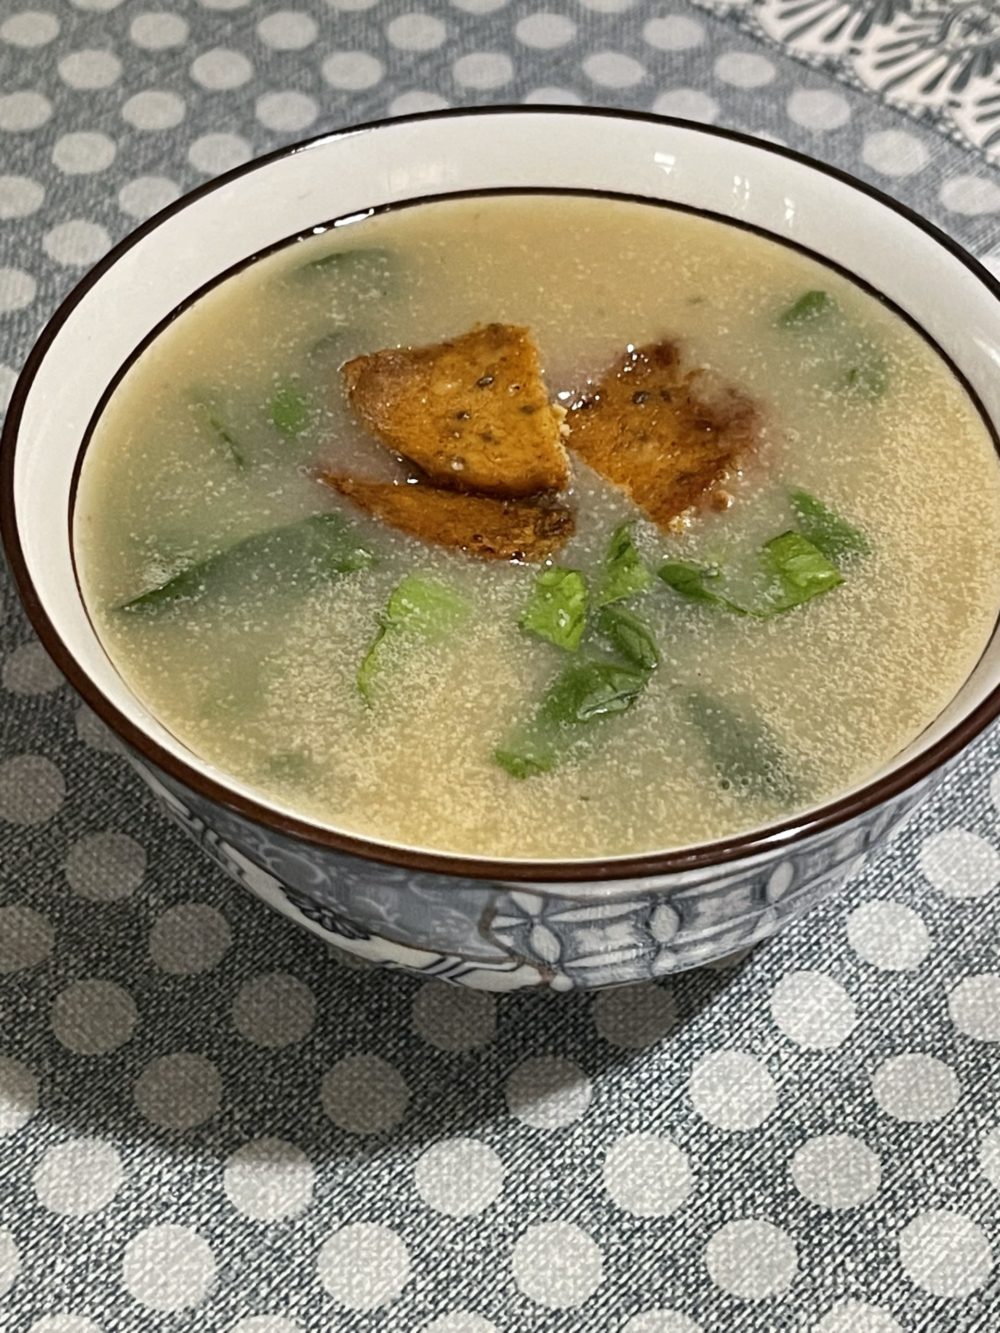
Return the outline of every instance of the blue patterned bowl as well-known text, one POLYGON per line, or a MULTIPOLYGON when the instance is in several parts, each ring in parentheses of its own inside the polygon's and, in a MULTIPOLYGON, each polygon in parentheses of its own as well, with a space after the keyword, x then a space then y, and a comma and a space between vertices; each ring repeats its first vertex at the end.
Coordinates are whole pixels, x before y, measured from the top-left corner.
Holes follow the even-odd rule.
POLYGON ((846 880, 864 857, 916 804, 955 755, 1000 711, 1000 642, 996 637, 952 704, 919 738, 864 785, 786 822, 715 844, 598 861, 502 862, 374 842, 309 822, 193 755, 146 710, 113 669, 89 622, 75 577, 69 522, 79 464, 93 423, 125 368, 172 315, 231 268, 281 242, 337 218, 387 204, 487 190, 561 189, 664 202, 731 221, 805 250, 866 284, 922 330, 958 372, 991 424, 1000 421, 1000 306, 995 282, 953 242, 904 208, 860 182, 790 151, 716 128, 617 112, 497 108, 404 118, 316 139, 239 168, 167 207, 115 248, 76 288, 43 332, 15 389, 4 427, 0 513, 7 552, 29 615, 49 652, 80 693, 123 739, 128 756, 164 806, 236 880, 286 915, 354 955, 492 990, 544 985, 564 990, 644 980, 694 966, 752 945, 846 880))

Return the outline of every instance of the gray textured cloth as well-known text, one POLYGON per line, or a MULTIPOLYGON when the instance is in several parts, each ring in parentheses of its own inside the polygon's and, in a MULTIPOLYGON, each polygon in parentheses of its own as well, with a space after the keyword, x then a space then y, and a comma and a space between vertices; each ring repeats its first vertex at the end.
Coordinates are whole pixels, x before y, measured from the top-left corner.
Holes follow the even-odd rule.
MULTIPOLYGON (((1000 1112, 998 1108, 1000 852, 996 734, 985 740, 851 888, 748 957, 654 986, 597 995, 491 997, 357 968, 232 887, 164 820, 34 643, 8 587, 2 649, 0 820, 0 1328, 15 1333, 189 1329, 271 1333, 334 1329, 451 1333, 593 1330, 603 1333, 899 1333, 985 1333, 1000 1326, 1000 1112)), ((447 102, 574 100, 691 115, 778 137, 886 187, 985 256, 996 243, 1000 188, 990 162, 998 17, 995 4, 667 4, 474 0, 417 11, 403 0, 178 3, 158 11, 116 0, 39 1, 29 12, 1 0, 0 34, 0 389, 5 395, 43 321, 86 266, 149 211, 224 167, 312 131, 447 102)))

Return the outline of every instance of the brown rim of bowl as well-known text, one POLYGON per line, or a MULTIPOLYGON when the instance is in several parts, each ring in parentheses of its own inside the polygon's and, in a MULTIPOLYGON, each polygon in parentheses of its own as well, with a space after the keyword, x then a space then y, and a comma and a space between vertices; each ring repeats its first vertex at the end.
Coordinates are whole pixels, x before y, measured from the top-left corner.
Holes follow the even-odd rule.
POLYGON ((785 847, 858 818, 905 791, 950 761, 1000 714, 1000 686, 995 687, 979 705, 931 747, 880 780, 787 821, 730 838, 685 848, 610 859, 532 861, 488 859, 398 847, 335 831, 281 813, 229 789, 161 748, 117 709, 76 662, 41 605, 22 553, 13 493, 14 461, 24 403, 49 347, 76 305, 117 261, 119 257, 168 218, 210 192, 269 163, 322 142, 362 134, 403 123, 518 114, 602 118, 675 127, 740 143, 810 168, 868 196, 926 234, 973 274, 994 297, 1000 301, 1000 283, 952 238, 904 204, 845 172, 794 150, 733 130, 654 114, 602 108, 547 108, 495 105, 387 118, 320 134, 268 153, 202 184, 158 212, 120 241, 88 272, 59 305, 34 344, 14 387, 0 438, 0 534, 21 601, 44 648, 79 695, 129 746, 181 785, 251 821, 319 847, 402 868, 473 879, 565 883, 618 880, 672 874, 726 864, 785 847))

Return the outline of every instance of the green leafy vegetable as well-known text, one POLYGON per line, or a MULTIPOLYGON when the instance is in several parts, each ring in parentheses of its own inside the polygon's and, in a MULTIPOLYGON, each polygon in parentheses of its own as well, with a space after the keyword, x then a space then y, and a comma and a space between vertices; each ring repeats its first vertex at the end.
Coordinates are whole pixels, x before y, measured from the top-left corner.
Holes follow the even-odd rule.
POLYGON ((586 580, 578 571, 557 566, 552 566, 541 571, 536 578, 531 598, 520 619, 520 624, 523 629, 567 651, 575 651, 579 646, 586 624, 589 598, 586 580))
POLYGON ((336 250, 305 262, 292 270, 293 274, 302 279, 324 276, 342 278, 357 288, 364 284, 383 289, 393 277, 394 257, 390 251, 380 248, 357 248, 336 250))
POLYGON ((631 708, 649 680, 649 671, 603 659, 594 658, 574 661, 565 666, 544 696, 530 722, 514 729, 494 753, 495 761, 512 776, 520 779, 550 771, 565 759, 579 738, 579 727, 626 711, 631 708))
POLYGON ((635 546, 633 538, 633 524, 626 522, 617 527, 611 537, 604 559, 604 568, 596 599, 597 605, 601 606, 621 600, 645 591, 650 586, 652 576, 635 546))
POLYGON ((233 463, 240 469, 245 469, 248 465, 247 459, 243 446, 223 418, 217 405, 207 396, 198 395, 191 401, 191 409, 199 423, 211 433, 226 449, 233 463))
POLYGON ((796 798, 797 787, 788 769, 786 755, 769 729, 760 721, 746 717, 718 698, 702 690, 691 690, 684 696, 683 707, 686 714, 702 735, 710 758, 726 788, 788 802, 796 798))
POLYGON ((743 615, 754 614, 751 610, 738 604, 717 590, 714 586, 721 578, 721 571, 717 566, 684 560, 671 560, 664 563, 657 572, 659 577, 681 596, 690 601, 715 606, 735 614, 743 615))
POLYGON ((308 401, 300 391, 291 385, 283 385, 272 398, 269 408, 269 414, 272 422, 283 434, 292 437, 302 432, 308 423, 310 412, 308 401))
POLYGON ((390 594, 376 634, 363 659, 357 674, 358 690, 368 705, 373 704, 376 679, 400 636, 407 635, 433 640, 443 637, 456 628, 467 618, 470 609, 466 600, 441 584, 416 575, 406 575, 390 594))
POLYGON ((779 315, 777 322, 781 328, 792 328, 804 325, 829 315, 836 309, 836 304, 826 291, 820 290, 810 290, 800 296, 779 315))
POLYGON ((340 574, 355 571, 371 563, 373 556, 361 543, 356 528, 338 514, 324 513, 284 526, 253 535, 179 571, 170 578, 119 605, 117 609, 132 614, 154 614, 183 601, 188 603, 225 591, 241 592, 253 587, 279 585, 284 589, 309 589, 340 574))
POLYGON ((597 620, 597 628, 620 654, 629 662, 646 671, 653 671, 659 664, 659 651, 655 640, 647 624, 639 617, 624 607, 609 605, 600 610, 597 620))
POLYGON ((855 557, 870 554, 871 546, 865 533, 854 526, 816 497, 801 488, 790 491, 790 502, 796 517, 798 527, 805 537, 830 560, 838 565, 848 562, 855 557))
POLYGON ((763 548, 765 566, 776 582, 777 588, 767 609, 772 614, 783 612, 808 601, 842 584, 844 580, 837 568, 816 546, 799 532, 788 531, 770 540, 763 548))
POLYGON ((837 388, 847 396, 872 402, 876 401, 884 395, 887 389, 889 380, 888 367, 885 356, 875 348, 870 346, 859 349, 858 361, 849 367, 839 382, 837 388))

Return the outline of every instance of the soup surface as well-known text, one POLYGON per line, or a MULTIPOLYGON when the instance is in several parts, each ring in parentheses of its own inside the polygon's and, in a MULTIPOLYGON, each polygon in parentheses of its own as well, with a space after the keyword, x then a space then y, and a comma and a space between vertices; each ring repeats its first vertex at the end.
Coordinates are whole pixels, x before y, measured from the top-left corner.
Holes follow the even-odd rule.
POLYGON ((224 281, 170 324, 128 370, 97 425, 82 469, 75 518, 76 556, 86 602, 111 659, 152 712, 195 753, 305 817, 380 840, 496 857, 607 857, 725 837, 826 799, 868 777, 934 720, 978 660, 1000 604, 1000 486, 994 447, 972 404, 939 358, 903 321, 839 275, 790 249, 727 225, 658 207, 589 197, 509 196, 430 203, 375 215, 290 245, 224 281), (477 559, 389 527, 320 480, 322 474, 389 481, 409 471, 351 412, 340 367, 378 349, 436 344, 493 321, 528 327, 539 349, 548 395, 569 407, 630 348, 675 340, 688 366, 705 368, 753 404, 754 445, 714 501, 661 528, 573 451, 574 410, 567 417, 571 479, 559 503, 575 514, 575 533, 551 558, 557 572, 539 589, 540 563, 477 559), (294 526, 317 514, 343 515, 341 523, 294 526))

